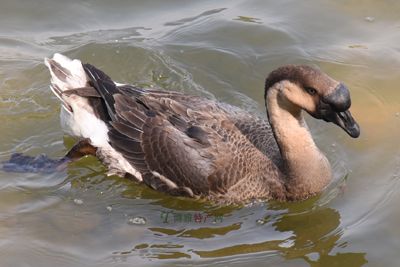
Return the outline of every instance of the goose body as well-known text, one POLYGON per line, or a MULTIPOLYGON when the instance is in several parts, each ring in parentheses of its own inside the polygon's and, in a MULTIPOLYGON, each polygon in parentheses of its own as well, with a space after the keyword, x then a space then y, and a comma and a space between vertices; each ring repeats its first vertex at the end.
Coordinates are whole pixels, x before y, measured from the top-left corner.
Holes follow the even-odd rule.
POLYGON ((302 115, 302 109, 316 118, 334 122, 355 138, 359 135, 359 128, 349 112, 350 96, 346 87, 318 70, 305 66, 288 66, 280 68, 271 73, 266 80, 265 97, 267 108, 267 118, 260 118, 238 108, 202 97, 188 95, 177 92, 138 88, 134 86, 115 83, 103 72, 91 65, 82 63, 56 53, 52 59, 44 59, 51 74, 51 88, 62 102, 61 121, 65 129, 94 148, 89 154, 94 154, 108 167, 109 173, 128 177, 144 183, 156 190, 179 196, 202 197, 225 202, 241 202, 255 198, 286 200, 303 199, 316 194, 323 190, 331 179, 331 169, 328 161, 315 145, 302 115))

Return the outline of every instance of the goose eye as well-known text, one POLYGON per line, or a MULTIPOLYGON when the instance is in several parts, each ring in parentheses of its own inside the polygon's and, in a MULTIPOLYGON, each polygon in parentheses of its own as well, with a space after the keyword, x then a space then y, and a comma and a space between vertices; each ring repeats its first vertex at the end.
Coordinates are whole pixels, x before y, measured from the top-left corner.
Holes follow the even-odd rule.
POLYGON ((306 90, 308 94, 313 95, 315 95, 317 93, 316 89, 315 89, 311 87, 306 87, 305 90, 306 90))

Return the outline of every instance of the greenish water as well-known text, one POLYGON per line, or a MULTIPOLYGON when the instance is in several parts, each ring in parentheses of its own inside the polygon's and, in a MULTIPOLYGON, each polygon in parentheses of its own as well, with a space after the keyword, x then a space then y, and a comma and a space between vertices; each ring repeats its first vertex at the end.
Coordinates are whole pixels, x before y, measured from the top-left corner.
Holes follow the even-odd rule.
POLYGON ((400 177, 400 93, 398 89, 400 62, 400 3, 396 1, 321 1, 317 0, 299 1, 122 1, 89 0, 85 1, 15 0, 0 3, 0 161, 7 160, 14 151, 34 155, 44 153, 52 157, 62 156, 75 141, 62 133, 59 122, 59 102, 49 89, 49 74, 42 62, 44 57, 59 52, 98 66, 118 81, 166 88, 215 98, 263 115, 263 82, 268 72, 281 65, 290 63, 315 65, 349 86, 352 96, 352 112, 362 127, 362 136, 354 141, 336 126, 309 119, 309 125, 319 147, 326 153, 334 168, 335 179, 326 191, 318 197, 299 203, 261 203, 246 207, 217 207, 208 203, 169 197, 119 177, 107 177, 103 166, 95 158, 86 158, 70 165, 66 171, 54 174, 20 174, 0 172, 0 266, 309 266, 398 266, 400 239, 399 181, 400 177))

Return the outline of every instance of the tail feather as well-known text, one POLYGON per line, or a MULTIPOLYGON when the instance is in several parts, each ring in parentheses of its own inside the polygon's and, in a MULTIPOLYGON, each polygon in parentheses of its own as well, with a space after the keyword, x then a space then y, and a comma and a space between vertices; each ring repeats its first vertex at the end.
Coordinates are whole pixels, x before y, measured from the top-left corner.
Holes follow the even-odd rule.
POLYGON ((78 60, 72 60, 67 57, 60 54, 55 54, 51 59, 45 58, 45 64, 49 69, 51 76, 51 88, 54 93, 62 102, 64 108, 61 113, 61 123, 64 129, 70 134, 77 137, 90 139, 91 143, 96 147, 100 147, 108 145, 108 133, 107 123, 110 119, 107 108, 96 89, 90 87, 89 78, 84 70, 82 63, 78 60))
POLYGON ((78 60, 72 60, 60 54, 56 54, 50 59, 46 58, 45 63, 51 74, 51 88, 57 97, 61 99, 68 113, 61 111, 61 122, 64 129, 74 136, 88 140, 89 144, 96 148, 95 154, 109 169, 109 173, 116 173, 121 175, 128 174, 142 182, 142 172, 148 169, 141 146, 142 127, 146 118, 152 114, 140 100, 140 96, 146 94, 146 90, 127 85, 115 83, 104 72, 89 64, 83 64, 78 60))
POLYGON ((87 78, 82 66, 81 62, 78 60, 72 60, 65 56, 57 53, 50 59, 46 57, 44 61, 50 72, 51 76, 51 85, 50 87, 53 92, 62 102, 65 109, 68 113, 72 113, 71 103, 67 96, 64 95, 64 91, 65 92, 72 89, 86 87, 88 83, 87 78))
POLYGON ((45 61, 45 65, 49 68, 52 78, 51 82, 55 84, 63 91, 71 89, 83 87, 87 86, 87 78, 85 73, 83 69, 81 61, 76 59, 72 60, 65 56, 57 53, 55 53, 52 59, 46 58, 45 61))
POLYGON ((115 108, 115 102, 114 95, 121 93, 116 84, 112 81, 110 77, 103 72, 92 65, 88 64, 84 64, 83 67, 86 73, 90 80, 91 85, 96 89, 106 103, 107 109, 112 121, 116 121, 115 108))

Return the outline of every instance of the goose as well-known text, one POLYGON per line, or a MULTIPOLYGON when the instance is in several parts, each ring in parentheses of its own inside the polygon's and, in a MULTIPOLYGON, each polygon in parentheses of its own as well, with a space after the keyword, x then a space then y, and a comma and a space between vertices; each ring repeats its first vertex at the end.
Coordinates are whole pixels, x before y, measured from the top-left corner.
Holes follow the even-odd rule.
POLYGON ((123 176, 145 184, 154 189, 175 196, 208 199, 215 202, 240 203, 255 199, 286 201, 304 200, 323 191, 332 179, 332 170, 328 160, 315 144, 303 115, 303 110, 315 118, 336 124, 352 137, 357 138, 361 132, 359 126, 350 113, 351 100, 348 88, 318 69, 305 65, 285 65, 271 72, 266 79, 264 96, 267 114, 265 118, 258 117, 237 107, 200 96, 190 95, 179 92, 145 88, 115 82, 102 71, 92 65, 56 53, 52 58, 46 58, 45 63, 51 74, 51 89, 62 102, 61 123, 69 134, 78 138, 78 142, 63 159, 75 160, 86 155, 94 155, 107 167, 109 175, 113 174, 123 176))

